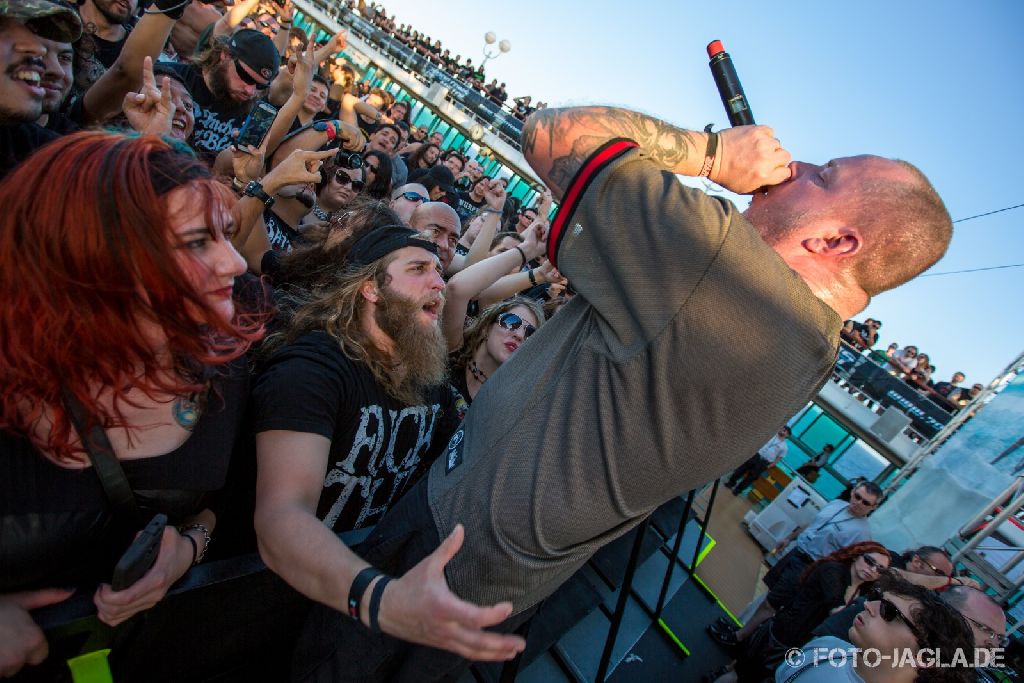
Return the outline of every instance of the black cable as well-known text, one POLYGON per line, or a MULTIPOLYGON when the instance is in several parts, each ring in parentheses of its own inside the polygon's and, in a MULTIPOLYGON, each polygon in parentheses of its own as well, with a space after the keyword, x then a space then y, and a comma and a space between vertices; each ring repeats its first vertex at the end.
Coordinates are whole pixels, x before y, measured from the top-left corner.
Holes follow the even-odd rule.
POLYGON ((918 277, 927 277, 945 275, 967 273, 1010 268, 1020 267, 1024 266, 1024 262, 1020 264, 1012 264, 997 266, 963 270, 955 271, 951 271, 923 274, 918 277))
POLYGON ((981 217, 987 216, 1006 211, 1018 208, 1024 207, 1024 204, 1019 204, 1017 205, 1008 207, 984 213, 952 221, 954 223, 964 222, 970 220, 981 217))

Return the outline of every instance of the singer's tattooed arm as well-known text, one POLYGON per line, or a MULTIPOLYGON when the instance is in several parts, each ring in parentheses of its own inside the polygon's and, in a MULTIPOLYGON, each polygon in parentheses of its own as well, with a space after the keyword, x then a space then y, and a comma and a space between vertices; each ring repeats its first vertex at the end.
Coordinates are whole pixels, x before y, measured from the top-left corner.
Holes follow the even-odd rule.
POLYGON ((525 123, 521 141, 523 153, 533 169, 538 173, 557 198, 561 199, 569 183, 586 159, 603 144, 615 138, 628 138, 637 142, 643 150, 674 173, 697 176, 702 166, 706 137, 703 133, 684 130, 652 117, 628 110, 606 107, 584 107, 567 109, 542 109, 531 115, 525 123))

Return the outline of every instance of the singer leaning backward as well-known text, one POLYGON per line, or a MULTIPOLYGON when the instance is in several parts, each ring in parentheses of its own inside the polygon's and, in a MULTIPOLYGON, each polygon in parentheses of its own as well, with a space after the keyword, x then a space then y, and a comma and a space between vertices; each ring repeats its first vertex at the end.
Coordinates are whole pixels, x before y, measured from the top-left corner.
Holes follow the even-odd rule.
MULTIPOLYGON (((510 633, 599 548, 627 532, 667 500, 732 470, 802 407, 827 378, 836 357, 841 323, 864 309, 872 296, 908 281, 942 257, 953 231, 948 212, 925 176, 909 163, 869 155, 835 159, 823 165, 794 161, 767 126, 739 126, 714 134, 686 130, 634 111, 596 106, 538 111, 526 121, 521 146, 528 162, 562 202, 549 234, 548 256, 579 293, 487 381, 462 426, 426 476, 389 511, 367 540, 351 550, 326 533, 308 503, 298 517, 292 505, 283 524, 281 500, 257 508, 257 529, 271 567, 325 608, 314 611, 302 642, 321 651, 295 658, 312 666, 296 676, 308 680, 437 680, 457 673, 467 660, 509 660, 524 648, 524 639, 510 633), (737 193, 754 195, 748 210, 682 185, 674 175, 703 176, 737 193), (316 553, 317 561, 271 562, 289 548, 298 554, 330 542, 338 547, 316 553)), ((280 453, 266 482, 289 475, 288 453, 280 453)))

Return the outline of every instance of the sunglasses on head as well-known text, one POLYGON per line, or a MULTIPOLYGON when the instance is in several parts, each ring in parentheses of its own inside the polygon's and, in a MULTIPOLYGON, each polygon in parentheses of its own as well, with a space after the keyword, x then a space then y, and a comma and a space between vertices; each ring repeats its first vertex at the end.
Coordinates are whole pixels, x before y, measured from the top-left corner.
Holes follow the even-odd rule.
POLYGON ((522 325, 524 330, 524 338, 529 338, 537 329, 535 326, 525 322, 519 315, 510 312, 506 312, 501 314, 497 317, 496 322, 503 328, 509 331, 513 331, 518 330, 522 325))
POLYGON ((922 647, 926 642, 917 628, 909 618, 901 611, 897 605, 884 597, 881 590, 875 588, 870 591, 867 596, 867 601, 875 601, 879 603, 879 616, 886 622, 891 623, 898 619, 907 626, 922 647))
POLYGON ((362 180, 354 180, 342 169, 336 170, 334 179, 337 184, 344 185, 351 184, 354 191, 359 192, 364 188, 365 184, 362 180))
POLYGON ((409 201, 414 202, 422 203, 427 201, 427 197, 425 197, 415 192, 410 191, 408 192, 404 192, 399 196, 409 201))
POLYGON ((259 81, 245 70, 238 59, 233 59, 236 72, 239 78, 246 84, 255 86, 257 89, 262 90, 268 88, 270 84, 261 82, 259 81))

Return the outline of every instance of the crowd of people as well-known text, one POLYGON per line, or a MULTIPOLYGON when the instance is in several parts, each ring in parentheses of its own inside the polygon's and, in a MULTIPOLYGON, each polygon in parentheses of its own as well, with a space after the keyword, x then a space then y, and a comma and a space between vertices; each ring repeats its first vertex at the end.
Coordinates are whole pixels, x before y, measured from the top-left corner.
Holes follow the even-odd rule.
MULTIPOLYGON (((487 83, 484 63, 474 65, 472 58, 467 58, 464 63, 460 54, 452 56, 450 50, 443 47, 440 40, 436 40, 414 29, 411 24, 397 24, 395 14, 389 16, 381 4, 367 6, 365 2, 359 2, 358 7, 361 14, 377 27, 432 63, 442 68, 452 76, 460 79, 499 106, 505 105, 509 96, 504 82, 499 84, 496 78, 487 83)), ((547 104, 543 102, 532 103, 532 96, 528 95, 514 98, 510 109, 519 120, 523 121, 536 110, 546 108, 547 104)), ((347 4, 350 10, 356 9, 357 5, 354 0, 348 0, 347 4)))
POLYGON ((842 339, 861 352, 867 354, 920 393, 953 413, 962 409, 984 390, 984 386, 978 382, 968 387, 964 383, 967 375, 959 371, 952 373, 949 380, 937 381, 933 379, 936 369, 928 354, 919 351, 918 346, 910 345, 901 348, 897 342, 890 343, 884 352, 873 347, 878 343, 878 334, 883 322, 869 317, 862 322, 847 319, 841 332, 842 339))
MULTIPOLYGON (((320 46, 293 25, 289 1, 237 0, 233 5, 160 0, 141 8, 132 0, 8 0, 0 5, 0 281, 0 365, 5 387, 0 415, 0 675, 46 663, 48 644, 31 611, 66 600, 73 590, 92 595, 99 620, 115 626, 164 603, 169 588, 209 555, 253 552, 312 605, 299 641, 296 679, 438 680, 455 675, 470 660, 508 661, 526 647, 514 630, 600 547, 627 532, 664 502, 733 468, 806 401, 831 371, 842 323, 863 309, 872 295, 906 282, 942 256, 953 230, 941 199, 916 167, 878 157, 848 157, 820 166, 794 161, 765 125, 713 133, 687 131, 629 110, 600 107, 535 111, 523 128, 523 155, 547 186, 536 206, 521 206, 480 164, 430 136, 419 142, 408 124, 409 103, 360 86, 352 66, 339 59, 344 31, 320 46), (165 517, 151 565, 114 587, 113 569, 139 531, 165 517), (756 194, 748 212, 675 182, 674 174, 707 177, 735 192, 756 194), (860 188, 879 185, 871 214, 897 214, 900 242, 860 210, 860 188), (738 350, 746 330, 771 327, 778 333, 738 350), (351 548, 338 534, 373 529, 351 548), (547 220, 555 197, 564 202, 551 226, 547 220), (840 213, 852 224, 833 234, 840 213)), ((851 582, 870 576, 860 555, 833 557, 851 582)))
POLYGON ((797 527, 777 544, 769 556, 775 563, 763 579, 768 590, 746 608, 742 626, 725 617, 707 626, 708 634, 736 660, 704 679, 721 683, 776 681, 1006 681, 1015 680, 1007 651, 1006 616, 1001 607, 981 590, 981 586, 970 578, 957 576, 949 555, 939 547, 923 546, 897 553, 872 540, 869 516, 882 501, 882 490, 869 481, 848 488, 839 498, 827 504, 805 527, 797 527), (920 667, 921 652, 948 667, 957 655, 978 666, 970 669, 920 667), (869 658, 871 648, 886 660, 869 658), (797 649, 805 654, 794 658, 797 649))

